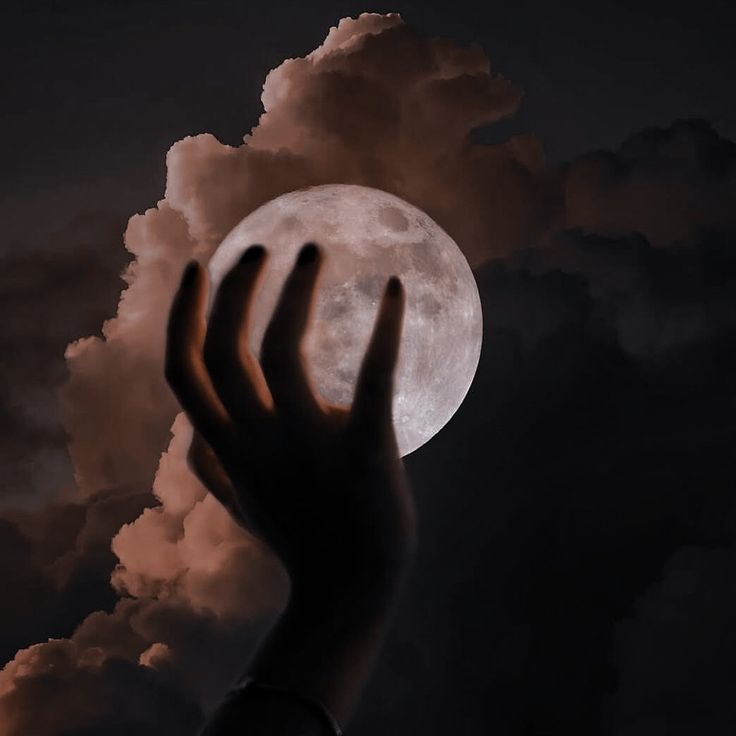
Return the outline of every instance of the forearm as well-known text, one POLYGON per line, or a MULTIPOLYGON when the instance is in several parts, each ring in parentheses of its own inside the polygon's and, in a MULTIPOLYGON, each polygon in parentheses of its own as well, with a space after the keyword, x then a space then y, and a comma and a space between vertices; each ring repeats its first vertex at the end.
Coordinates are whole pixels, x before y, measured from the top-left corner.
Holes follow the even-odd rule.
POLYGON ((334 733, 330 718, 342 725, 346 722, 373 667, 400 587, 400 576, 390 575, 378 584, 345 587, 321 592, 314 586, 309 592, 294 591, 287 606, 244 673, 243 682, 251 682, 250 686, 234 689, 212 718, 202 736, 228 736, 233 733, 251 736, 321 736, 334 733))
POLYGON ((399 591, 402 576, 398 573, 387 576, 378 583, 344 586, 339 589, 322 592, 315 590, 294 591, 286 609, 270 633, 248 669, 247 675, 264 682, 311 697, 323 704, 339 723, 346 723, 375 662, 399 591))

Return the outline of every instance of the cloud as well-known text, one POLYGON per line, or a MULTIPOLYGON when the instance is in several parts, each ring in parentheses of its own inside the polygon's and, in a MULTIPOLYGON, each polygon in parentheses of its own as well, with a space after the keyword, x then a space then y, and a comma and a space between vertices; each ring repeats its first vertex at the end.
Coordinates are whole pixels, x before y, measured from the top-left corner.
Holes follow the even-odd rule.
POLYGON ((736 657, 736 641, 733 634, 733 620, 736 613, 736 590, 734 586, 736 559, 734 548, 714 549, 687 547, 680 550, 667 562, 662 579, 655 584, 638 600, 632 616, 624 620, 617 628, 617 650, 620 683, 617 692, 610 697, 608 704, 612 722, 610 733, 620 736, 679 734, 725 733, 736 728, 736 707, 731 696, 734 686, 733 662, 736 657))
POLYGON ((262 93, 264 113, 241 147, 232 148, 207 135, 184 139, 173 146, 168 155, 167 201, 184 215, 194 239, 211 249, 240 219, 259 205, 284 192, 310 185, 338 182, 369 185, 390 191, 426 211, 451 233, 473 264, 531 242, 546 221, 546 209, 537 203, 543 157, 538 140, 518 137, 501 146, 472 145, 468 136, 472 129, 514 115, 522 99, 521 91, 500 75, 493 74, 485 54, 477 47, 461 47, 453 42, 420 38, 395 15, 381 16, 366 14, 357 19, 344 19, 330 31, 323 45, 305 57, 286 61, 267 76, 262 93))
POLYGON ((167 686, 156 677, 155 670, 110 655, 102 648, 83 648, 74 640, 52 640, 20 652, 0 676, 0 733, 4 736, 23 736, 32 733, 36 736, 56 736, 61 733, 78 735, 125 734, 169 734, 192 733, 201 721, 201 712, 193 703, 173 688, 167 686))
POLYGON ((84 618, 93 611, 111 611, 118 598, 109 580, 118 560, 111 550, 110 540, 123 524, 138 517, 144 508, 153 504, 155 499, 148 494, 117 495, 102 493, 82 503, 55 503, 34 511, 6 512, 4 518, 0 517, 0 574, 7 598, 0 612, 0 657, 4 663, 12 658, 17 649, 47 638, 69 636, 84 618))
MULTIPOLYGON (((713 599, 728 598, 727 570, 704 573, 701 588, 688 602, 703 618, 702 627, 683 613, 674 631, 662 631, 660 648, 671 647, 667 659, 637 653, 651 637, 651 615, 634 606, 668 571, 668 561, 689 548, 709 559, 709 550, 730 556, 733 542, 733 372, 736 367, 736 333, 731 315, 734 304, 733 240, 711 235, 684 248, 655 249, 640 237, 616 240, 570 230, 556 241, 477 270, 486 319, 481 367, 467 401, 440 435, 407 461, 419 497, 422 526, 419 556, 387 651, 353 731, 359 736, 390 730, 396 724, 409 733, 541 732, 567 734, 616 733, 614 725, 655 715, 674 729, 678 704, 686 699, 689 663, 707 629, 704 652, 731 638, 731 624, 713 610, 713 599), (626 617, 634 633, 618 646, 615 622, 626 617), (680 682, 671 689, 667 677, 675 662, 680 682), (643 334, 633 341, 629 331, 641 321, 643 334), (709 320, 694 319, 691 314, 709 313, 709 320)), ((711 721, 727 733, 733 715, 729 700, 717 691, 709 701, 711 721)), ((722 687, 724 682, 714 670, 701 689, 722 687)), ((657 622, 672 610, 666 599, 656 610, 657 622)))
POLYGON ((174 425, 171 444, 161 459, 153 488, 160 505, 147 509, 134 521, 123 526, 112 540, 112 549, 120 561, 111 579, 117 590, 138 597, 180 602, 195 613, 213 614, 224 620, 244 624, 256 622, 277 611, 284 603, 287 587, 286 579, 280 566, 260 543, 237 526, 225 510, 202 486, 186 467, 186 456, 192 435, 191 426, 180 414, 174 425))
MULTIPOLYGON (((61 411, 74 473, 74 490, 59 518, 67 521, 48 540, 46 531, 59 506, 19 516, 7 529, 6 542, 35 545, 24 584, 46 596, 51 613, 11 638, 24 647, 32 636, 57 638, 21 651, 3 670, 4 694, 0 700, 14 733, 51 728, 27 703, 38 684, 53 680, 61 693, 70 685, 114 714, 117 702, 96 695, 118 676, 135 692, 151 667, 187 681, 188 690, 205 703, 222 690, 232 672, 233 626, 237 622, 251 641, 284 598, 284 574, 271 558, 237 527, 186 470, 184 459, 188 428, 179 419, 169 440, 177 406, 164 382, 162 366, 165 320, 183 265, 194 256, 205 262, 226 232, 256 206, 281 193, 312 184, 339 181, 369 184, 393 191, 429 211, 454 234, 474 262, 531 240, 542 219, 531 196, 541 164, 540 146, 532 137, 493 147, 472 146, 467 135, 473 128, 514 114, 522 97, 518 89, 491 70, 481 50, 417 36, 396 16, 367 15, 343 21, 329 33, 323 45, 304 59, 290 59, 269 75, 263 89, 264 114, 240 148, 228 147, 206 134, 178 141, 168 153, 166 197, 154 208, 129 220, 124 243, 133 260, 122 274, 126 284, 115 316, 104 323, 101 335, 72 341, 65 354, 69 377, 61 393, 61 411), (189 638, 170 639, 176 619, 197 628, 202 650, 220 648, 229 655, 206 667, 189 638), (138 601, 136 626, 125 602, 138 601), (94 646, 85 641, 90 629, 100 628, 94 646), (123 601, 115 609, 108 578, 123 601), (47 662, 61 661, 51 678, 47 662), (498 193, 489 213, 488 191, 498 193), (119 652, 121 640, 131 645, 119 652)), ((63 282, 73 284, 76 293, 60 292, 58 302, 87 314, 82 284, 95 280, 71 261, 63 282)), ((67 710, 61 701, 56 704, 58 720, 70 729, 98 728, 99 713, 87 712, 71 699, 67 710)), ((70 321, 74 334, 52 330, 55 341, 94 331, 96 326, 70 321)), ((113 290, 105 283, 99 288, 109 295, 113 290)))
POLYGON ((584 155, 570 165, 564 180, 564 196, 567 227, 579 227, 604 235, 617 236, 635 232, 642 233, 654 247, 687 244, 697 237, 699 231, 716 228, 734 230, 736 225, 733 203, 736 196, 736 144, 720 136, 705 120, 682 120, 667 128, 651 128, 634 135, 615 152, 596 152, 584 155))
POLYGON ((74 218, 63 230, 51 234, 47 242, 32 248, 28 243, 17 243, 3 253, 0 281, 0 300, 3 305, 3 318, 0 322, 0 339, 10 360, 4 360, 0 366, 0 414, 4 428, 0 449, 3 473, 0 497, 5 505, 32 507, 53 497, 61 486, 72 486, 72 471, 67 454, 56 393, 66 376, 63 355, 65 345, 80 335, 97 332, 102 320, 114 312, 125 256, 118 244, 124 224, 120 218, 104 213, 89 213, 74 218))
MULTIPOLYGON (((61 394, 62 413, 74 472, 76 509, 93 509, 111 499, 138 499, 151 486, 160 504, 134 519, 119 514, 119 531, 98 519, 72 529, 53 558, 40 563, 37 573, 71 591, 81 569, 97 580, 111 568, 105 545, 111 538, 118 563, 111 579, 118 592, 144 601, 173 603, 205 619, 212 616, 224 626, 234 618, 246 616, 254 632, 283 597, 283 574, 255 543, 236 528, 183 467, 186 428, 179 426, 165 455, 176 405, 163 380, 162 355, 165 322, 171 298, 184 264, 194 256, 205 262, 226 232, 245 215, 273 196, 303 186, 333 181, 364 183, 393 191, 428 210, 460 240, 468 255, 476 261, 529 240, 539 230, 532 191, 541 161, 540 144, 531 138, 515 140, 504 146, 484 147, 469 144, 469 131, 514 113, 522 96, 516 87, 491 71, 481 50, 416 36, 397 16, 366 15, 345 20, 332 30, 322 46, 304 59, 290 59, 268 76, 263 91, 264 114, 243 145, 232 149, 206 134, 180 141, 168 152, 166 196, 155 208, 129 220, 124 243, 134 259, 122 275, 128 285, 120 299, 116 316, 104 323, 101 336, 78 339, 65 352, 69 378, 61 394), (484 192, 494 190, 504 197, 490 213, 484 192), (441 184, 428 187, 438 169, 443 171, 441 184), (102 540, 99 548, 83 541, 91 535, 102 540), (344 115, 353 115, 352 125, 345 125, 344 115), (456 215, 461 202, 466 214, 456 215)), ((155 637, 135 657, 152 661, 166 656, 155 637)), ((103 586, 85 600, 109 608, 109 590, 103 586)), ((77 606, 66 624, 83 619, 85 606, 77 606)), ((63 301, 80 303, 66 295, 63 301)))
POLYGON ((508 259, 507 263, 533 273, 558 272, 586 279, 588 296, 596 303, 601 325, 606 325, 626 353, 640 361, 660 360, 672 353, 728 333, 736 327, 736 304, 732 295, 732 286, 736 278, 736 253, 733 247, 733 234, 697 232, 686 245, 664 249, 654 247, 639 233, 617 238, 588 234, 579 229, 559 232, 546 247, 521 251, 508 259))

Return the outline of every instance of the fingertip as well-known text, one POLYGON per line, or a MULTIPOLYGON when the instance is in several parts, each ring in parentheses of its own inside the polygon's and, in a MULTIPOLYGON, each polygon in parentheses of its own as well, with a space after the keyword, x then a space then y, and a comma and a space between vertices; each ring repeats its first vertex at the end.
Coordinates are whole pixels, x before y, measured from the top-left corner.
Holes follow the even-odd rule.
POLYGON ((195 260, 191 260, 185 268, 181 280, 181 287, 189 287, 195 280, 199 269, 199 263, 195 260))
POLYGON ((301 267, 309 265, 316 262, 320 254, 320 250, 315 243, 306 243, 301 249, 297 257, 296 265, 301 267))
POLYGON ((403 285, 399 277, 393 274, 388 281, 386 287, 386 293, 388 297, 395 298, 400 297, 403 293, 403 285))
POLYGON ((262 260, 266 252, 264 247, 259 244, 255 244, 247 248, 241 256, 238 263, 241 265, 258 262, 258 261, 262 260))

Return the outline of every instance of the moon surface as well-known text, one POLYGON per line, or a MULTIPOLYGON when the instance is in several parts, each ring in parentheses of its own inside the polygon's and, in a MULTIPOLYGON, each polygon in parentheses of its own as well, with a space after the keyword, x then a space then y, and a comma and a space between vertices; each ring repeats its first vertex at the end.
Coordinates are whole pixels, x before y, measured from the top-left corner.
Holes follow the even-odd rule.
POLYGON ((291 192, 270 201, 247 216, 226 236, 209 263, 211 284, 210 301, 224 275, 252 243, 265 246, 270 257, 254 300, 248 348, 258 357, 262 338, 286 277, 303 243, 316 242, 323 251, 324 260, 311 326, 303 347, 313 384, 325 402, 348 406, 352 401, 356 379, 387 279, 394 274, 400 276, 406 292, 406 307, 393 404, 394 425, 400 453, 405 456, 425 443, 449 421, 466 396, 478 366, 482 339, 482 319, 480 299, 473 273, 456 243, 428 215, 394 195, 367 187, 340 184, 319 186, 291 192))

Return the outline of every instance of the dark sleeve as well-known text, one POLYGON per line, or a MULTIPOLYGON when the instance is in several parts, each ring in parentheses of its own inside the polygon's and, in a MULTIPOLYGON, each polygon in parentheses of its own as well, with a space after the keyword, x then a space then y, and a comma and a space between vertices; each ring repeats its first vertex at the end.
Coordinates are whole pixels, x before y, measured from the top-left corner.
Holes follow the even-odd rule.
POLYGON ((233 691, 211 716, 200 736, 342 736, 338 726, 331 724, 329 714, 322 712, 321 706, 304 698, 280 691, 251 684, 233 691))

